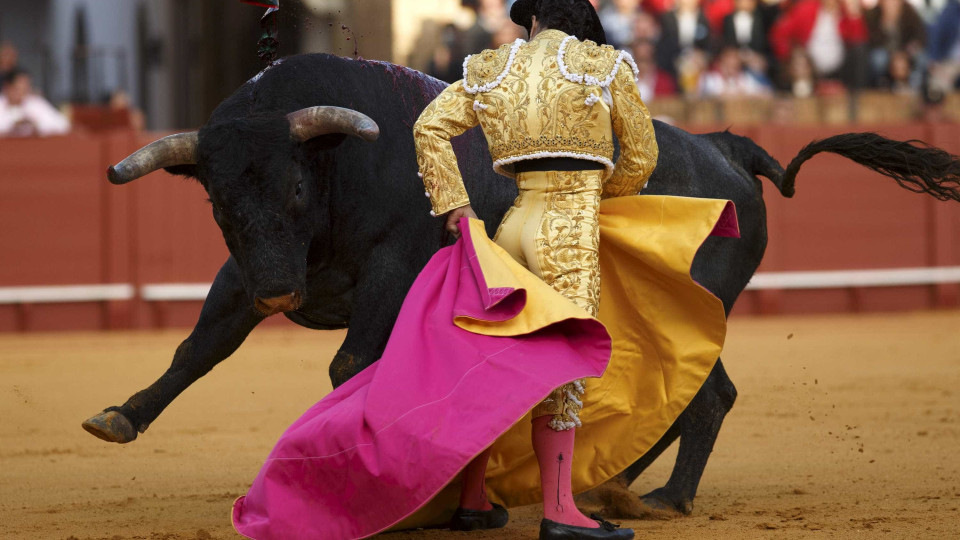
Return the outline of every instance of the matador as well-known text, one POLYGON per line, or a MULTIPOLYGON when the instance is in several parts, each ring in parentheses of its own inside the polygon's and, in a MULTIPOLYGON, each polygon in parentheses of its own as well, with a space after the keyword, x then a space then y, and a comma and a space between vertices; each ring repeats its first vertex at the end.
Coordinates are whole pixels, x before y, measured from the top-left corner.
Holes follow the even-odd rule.
MULTIPOLYGON (((639 193, 656 166, 658 151, 651 119, 636 86, 637 68, 629 54, 607 45, 598 17, 588 0, 518 0, 511 9, 511 20, 527 29, 530 37, 467 57, 463 64, 463 79, 452 84, 426 108, 413 128, 419 166, 433 214, 446 220, 447 230, 457 235, 460 217, 474 217, 450 139, 479 124, 485 135, 496 172, 515 179, 520 193, 498 227, 494 241, 516 260, 566 298, 596 317, 601 283, 599 263, 599 200, 639 193), (614 165, 614 133, 620 143, 621 155, 614 165)), ((581 514, 574 505, 570 478, 574 433, 579 426, 585 382, 580 379, 556 389, 533 410, 532 441, 539 464, 545 508, 539 538, 633 538, 633 532, 581 514)), ((506 509, 487 501, 483 484, 489 450, 472 461, 464 471, 459 507, 450 527, 465 530, 501 527, 508 521, 506 509)))
POLYGON ((506 508, 543 501, 540 539, 629 539, 634 532, 578 510, 572 494, 603 484, 637 461, 661 439, 703 384, 721 352, 726 330, 724 304, 692 279, 690 265, 708 236, 737 236, 735 213, 730 201, 635 194, 645 186, 657 162, 658 150, 650 116, 639 96, 631 57, 606 45, 599 20, 588 0, 517 0, 510 17, 528 30, 530 38, 467 57, 463 78, 446 89, 423 112, 412 133, 431 211, 459 241, 436 252, 409 289, 381 358, 311 407, 283 433, 245 497, 236 500, 232 516, 238 532, 256 539, 319 538, 345 540, 367 537, 382 531, 447 524, 456 531, 503 528, 509 519, 506 508), (452 138, 478 124, 486 137, 495 170, 516 180, 519 194, 491 241, 471 207, 451 144, 452 138), (620 143, 620 159, 613 164, 614 136, 620 143))

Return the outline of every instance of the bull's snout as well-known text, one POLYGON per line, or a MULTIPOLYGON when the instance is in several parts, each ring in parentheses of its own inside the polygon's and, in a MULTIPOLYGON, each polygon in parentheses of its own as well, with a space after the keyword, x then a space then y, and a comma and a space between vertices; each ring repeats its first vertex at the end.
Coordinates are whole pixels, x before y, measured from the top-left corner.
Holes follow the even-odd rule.
POLYGON ((302 300, 299 292, 292 292, 285 295, 265 298, 259 297, 255 297, 255 305, 258 311, 266 316, 270 316, 279 313, 297 310, 301 305, 302 300))

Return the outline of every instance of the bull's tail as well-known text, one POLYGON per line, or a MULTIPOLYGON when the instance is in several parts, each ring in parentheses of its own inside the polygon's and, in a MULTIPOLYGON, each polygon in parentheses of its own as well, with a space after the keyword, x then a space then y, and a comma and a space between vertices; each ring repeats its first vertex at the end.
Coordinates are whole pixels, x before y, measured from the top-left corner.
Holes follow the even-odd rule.
POLYGON ((790 187, 791 191, 789 195, 784 192, 783 180, 785 176, 785 172, 781 165, 765 150, 748 137, 736 135, 727 131, 702 135, 712 141, 730 163, 743 168, 748 174, 763 176, 773 182, 781 193, 787 196, 792 196, 792 182, 790 187))
POLYGON ((788 165, 781 181, 777 183, 783 195, 789 197, 793 196, 796 176, 802 164, 815 155, 822 152, 835 153, 893 179, 903 188, 918 193, 927 193, 940 200, 951 200, 960 201, 960 159, 956 156, 918 140, 904 141, 891 140, 874 133, 847 133, 808 143, 788 165))

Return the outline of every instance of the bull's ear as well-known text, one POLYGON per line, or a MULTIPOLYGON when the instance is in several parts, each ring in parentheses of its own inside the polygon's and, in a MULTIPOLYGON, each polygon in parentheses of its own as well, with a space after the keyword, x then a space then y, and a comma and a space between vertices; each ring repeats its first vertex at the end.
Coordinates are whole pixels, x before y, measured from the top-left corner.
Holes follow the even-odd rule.
POLYGON ((180 164, 172 166, 166 167, 163 169, 170 174, 182 176, 189 178, 198 179, 198 166, 194 164, 180 164))

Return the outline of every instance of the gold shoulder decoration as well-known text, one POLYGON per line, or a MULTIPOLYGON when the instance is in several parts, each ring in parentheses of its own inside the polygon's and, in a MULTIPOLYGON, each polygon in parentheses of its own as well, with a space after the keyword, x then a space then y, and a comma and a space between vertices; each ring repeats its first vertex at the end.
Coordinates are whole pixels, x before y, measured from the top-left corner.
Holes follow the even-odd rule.
POLYGON ((613 81, 624 62, 632 69, 636 78, 638 70, 631 56, 625 51, 619 51, 608 45, 600 46, 589 40, 580 42, 573 36, 567 36, 561 43, 557 53, 557 63, 561 72, 566 79, 577 83, 604 87, 608 87, 613 81))
POLYGON ((499 86, 509 72, 520 46, 526 41, 519 38, 511 44, 505 44, 496 49, 487 49, 478 54, 468 55, 463 61, 463 88, 467 93, 472 94, 489 91, 499 86))

